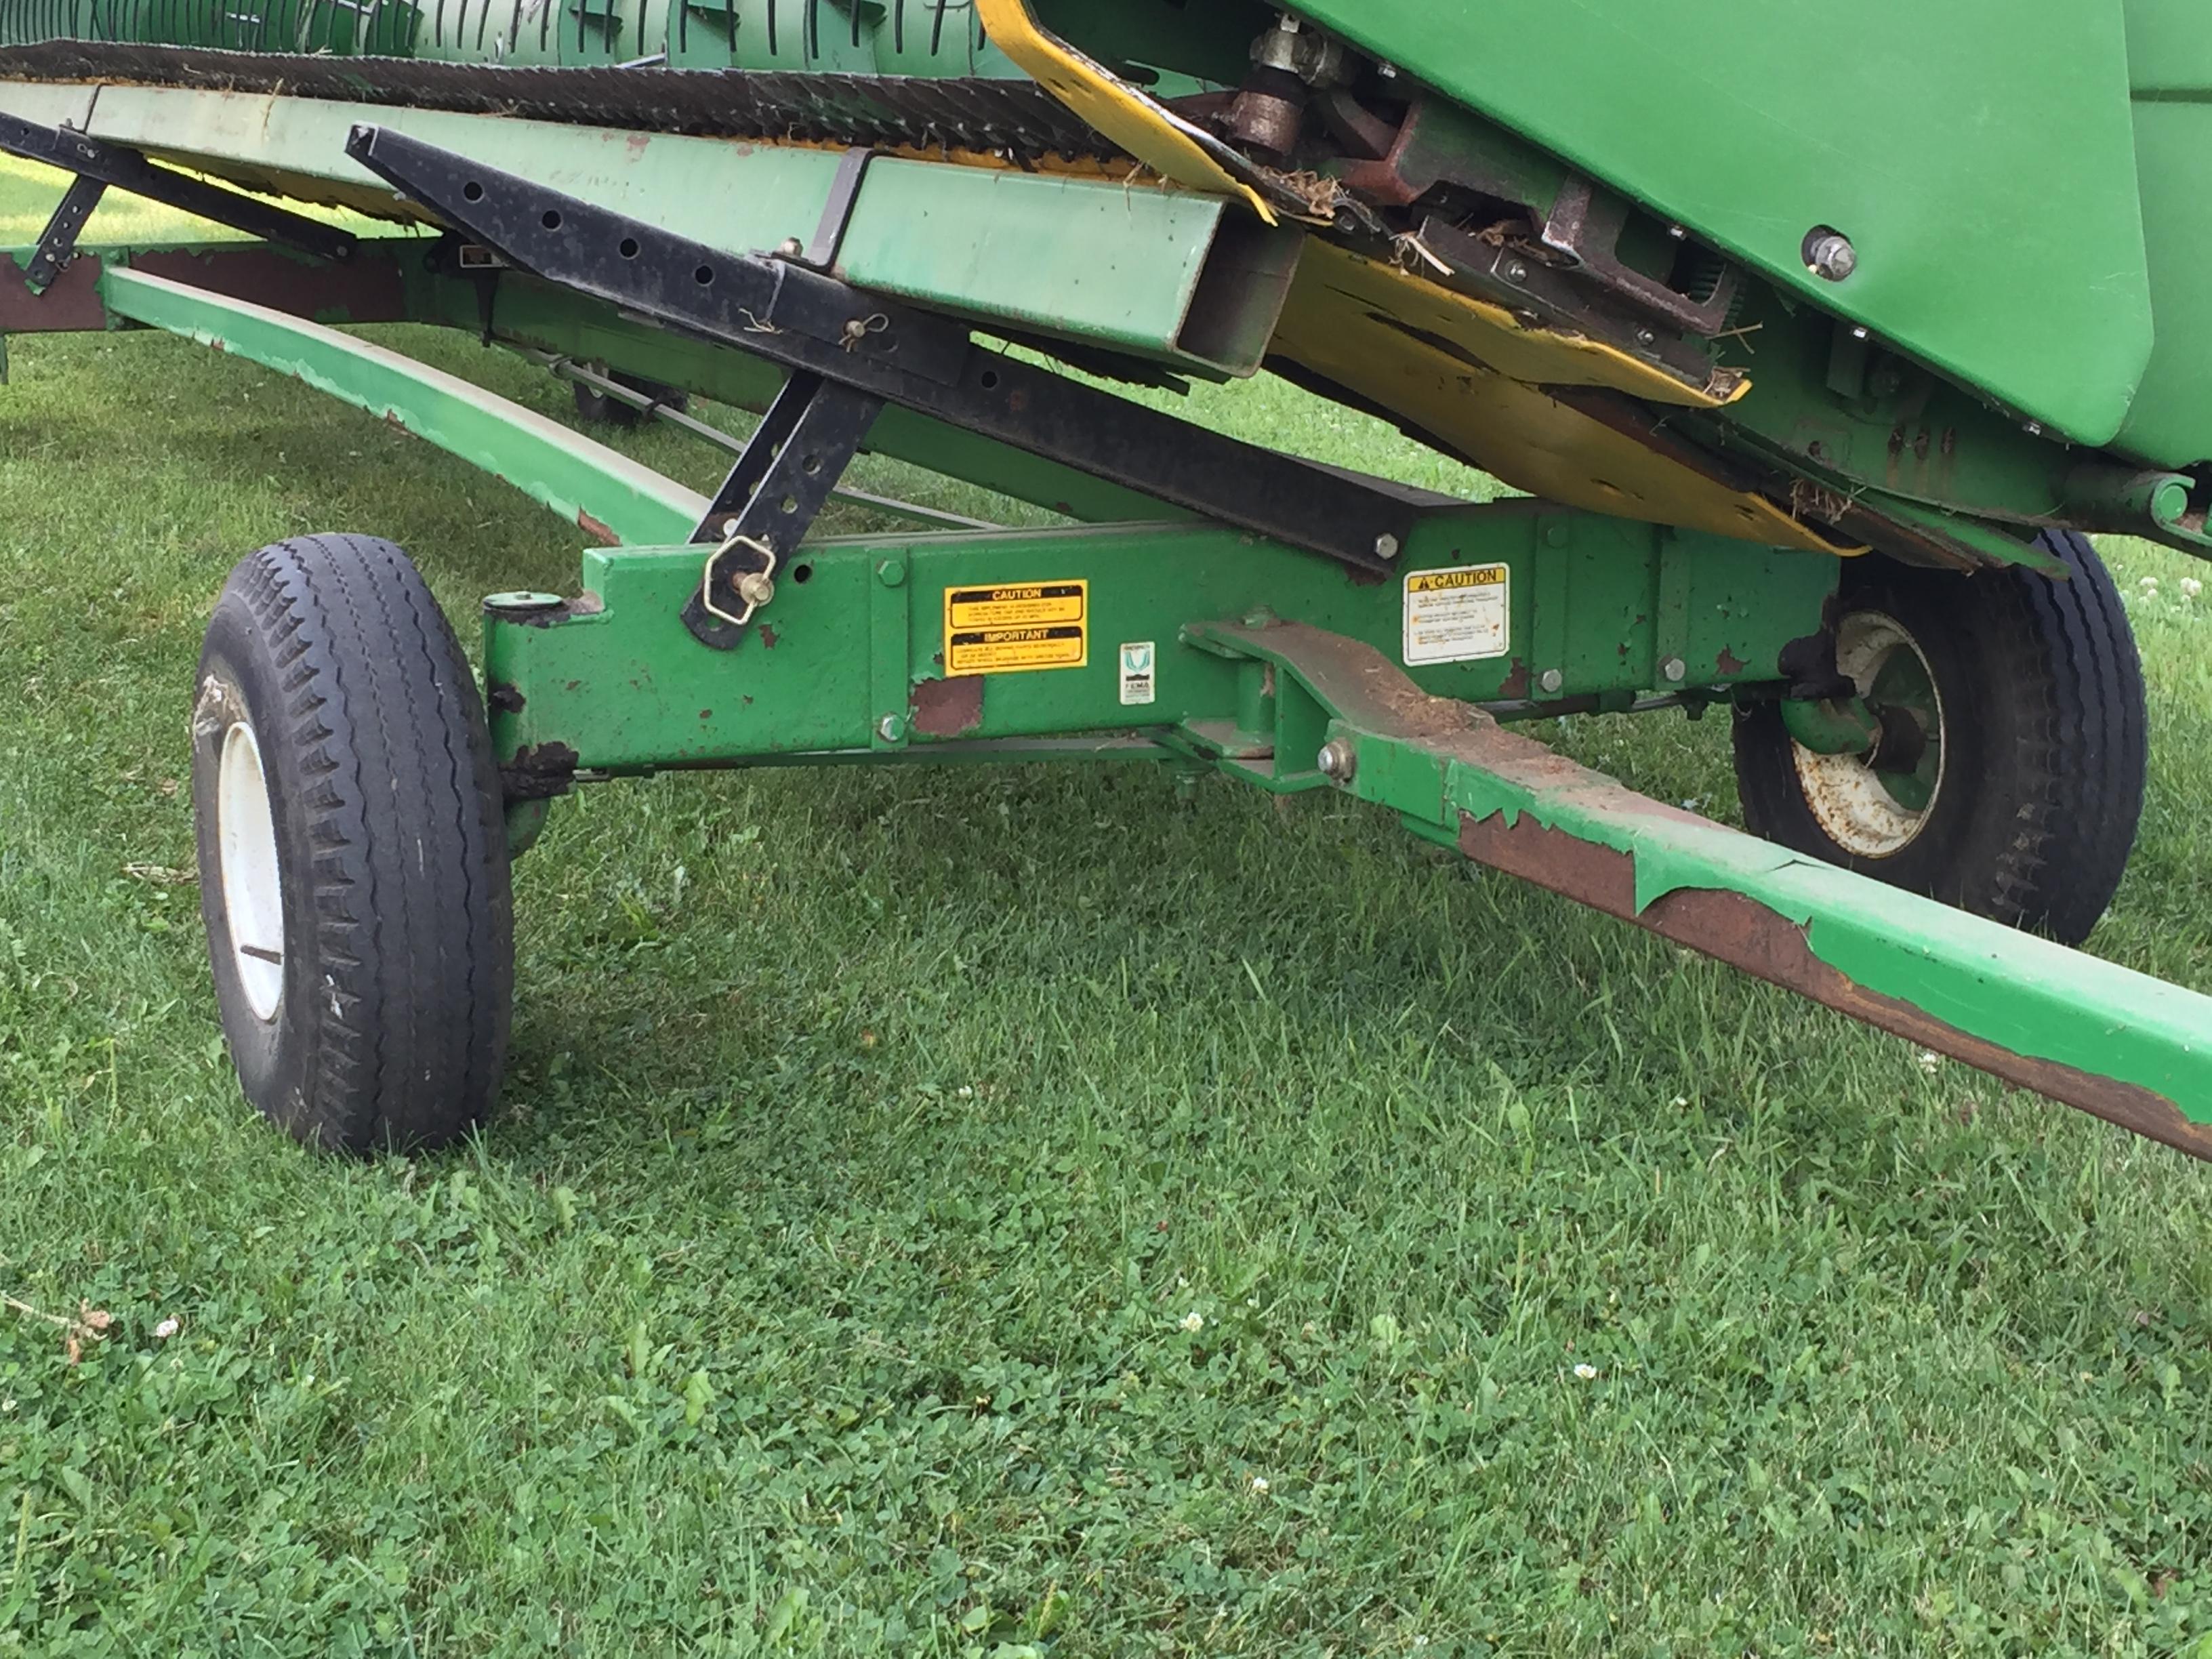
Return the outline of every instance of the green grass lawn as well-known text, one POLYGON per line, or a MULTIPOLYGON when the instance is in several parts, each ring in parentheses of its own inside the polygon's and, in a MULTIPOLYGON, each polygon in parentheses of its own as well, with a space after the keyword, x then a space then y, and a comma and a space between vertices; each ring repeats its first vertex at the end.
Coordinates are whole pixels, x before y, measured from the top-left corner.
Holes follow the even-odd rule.
MULTIPOLYGON (((295 532, 368 530, 410 545, 457 620, 494 588, 574 586, 574 536, 500 484, 283 379, 164 337, 21 337, 0 406, 0 1653, 180 1655, 2015 1655, 2212 1653, 2212 1181, 2179 1156, 2021 1094, 1510 881, 1482 876, 1339 802, 1286 812, 1222 783, 1186 805, 1151 770, 774 773, 622 785, 566 801, 518 875, 520 1004, 505 1108, 465 1152, 362 1165, 306 1156, 243 1105, 218 1036, 192 886, 185 720, 201 623, 234 558, 295 532), (74 1364, 62 1325, 111 1313, 74 1364)), ((2148 659, 2155 777, 2140 853, 2097 951, 2212 989, 2212 601, 2180 597, 2181 558, 2115 546, 2148 659)), ((1725 720, 1574 723, 1559 741, 1639 787, 1734 818, 1725 720)), ((1435 486, 1478 482, 1369 422, 1265 385, 1203 396, 1221 422, 1435 486)), ((473 343, 394 330, 404 344, 556 413, 565 389, 473 343)), ((0 244, 30 240, 49 185, 0 167, 0 244)), ((861 487, 1022 513, 870 461, 861 487)), ((701 485, 717 458, 664 434, 631 447, 701 485)))

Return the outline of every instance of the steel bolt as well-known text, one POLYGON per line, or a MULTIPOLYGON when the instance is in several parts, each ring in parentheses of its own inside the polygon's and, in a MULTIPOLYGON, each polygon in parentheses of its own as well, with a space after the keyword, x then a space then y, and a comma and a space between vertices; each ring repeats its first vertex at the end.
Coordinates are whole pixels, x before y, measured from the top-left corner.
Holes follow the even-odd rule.
POLYGON ((1638 344, 1648 348, 1656 345, 1657 338, 1656 332, 1649 327, 1637 329, 1635 338, 1638 344))
POLYGON ((1346 738, 1332 738, 1322 749, 1317 758, 1318 769, 1327 777, 1339 785, 1349 785, 1357 773, 1357 752, 1352 744, 1346 738))
POLYGON ((896 744, 906 735, 906 722, 902 717, 894 713, 882 716, 877 726, 877 734, 886 744, 896 744))
POLYGON ((804 252, 804 244, 798 237, 791 237, 780 243, 776 250, 777 254, 787 258, 798 258, 804 252))
POLYGON ((766 606, 774 600, 776 587, 771 577, 765 572, 755 572, 738 575, 733 585, 740 598, 757 609, 766 606))
POLYGON ((877 568, 878 577, 884 586, 895 588, 902 585, 907 580, 908 568, 904 558, 892 558, 883 561, 877 568))
POLYGON ((1377 556, 1385 561, 1391 561, 1397 557, 1401 550, 1401 540, 1394 534, 1385 533, 1377 538, 1374 545, 1374 550, 1377 556))
POLYGON ((1827 281, 1839 283, 1850 277, 1856 269, 1856 252, 1849 239, 1837 231, 1823 227, 1808 233, 1802 249, 1804 262, 1813 272, 1827 281))
POLYGON ((726 538, 736 537, 738 533, 740 527, 740 520, 733 516, 724 520, 722 526, 722 533, 726 538))
POLYGON ((1662 665, 1662 672, 1666 680, 1672 684, 1679 684, 1686 678, 1686 664, 1679 657, 1670 656, 1665 659, 1662 665))
POLYGON ((1671 239, 1679 241, 1686 240, 1687 233, 1685 227, 1679 223, 1670 223, 1668 227, 1668 234, 1671 239))
POLYGON ((1516 261, 1507 263, 1503 268, 1503 273, 1508 281, 1516 283, 1522 281, 1528 274, 1526 265, 1516 261))
POLYGON ((1869 331, 1864 325, 1855 325, 1851 331, 1851 337, 1856 340, 1863 341, 1869 338, 1869 331))
POLYGON ((1562 672, 1557 669, 1550 669, 1543 672, 1539 679, 1540 687, 1546 693, 1555 694, 1560 691, 1564 685, 1564 676, 1562 672))

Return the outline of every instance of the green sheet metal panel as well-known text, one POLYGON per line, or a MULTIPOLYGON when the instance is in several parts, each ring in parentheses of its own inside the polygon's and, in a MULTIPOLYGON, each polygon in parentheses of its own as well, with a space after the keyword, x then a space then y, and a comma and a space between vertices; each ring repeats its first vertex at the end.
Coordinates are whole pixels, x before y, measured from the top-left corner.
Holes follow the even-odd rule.
POLYGON ((2152 347, 2152 317, 2136 179, 2123 15, 2118 0, 1868 0, 1848 5, 1787 0, 1300 0, 1302 13, 1539 143, 1807 295, 2078 441, 2104 445, 2118 434, 2152 347), (1806 233, 1823 225, 1850 236, 1860 258, 1856 273, 1839 284, 1812 276, 1802 260, 1806 233))
MULTIPOLYGON (((842 243, 837 269, 854 283, 964 315, 1229 374, 1249 374, 1260 367, 1297 255, 1297 234, 1247 228, 1221 199, 1092 179, 967 167, 884 157, 872 163, 842 243)), ((70 115, 98 136, 218 172, 282 169, 303 194, 326 179, 334 197, 365 205, 387 194, 382 182, 344 155, 345 137, 357 121, 382 125, 716 246, 751 252, 814 238, 841 161, 836 151, 423 110, 167 88, 108 86, 90 103, 82 88, 0 82, 0 108, 52 125, 70 115)))
POLYGON ((2157 322, 2155 346, 2118 448, 2159 465, 2179 468, 2212 458, 2212 381, 2205 372, 2212 351, 2212 9, 2201 0, 2129 0, 2126 14, 2136 143, 2150 284, 2157 322))

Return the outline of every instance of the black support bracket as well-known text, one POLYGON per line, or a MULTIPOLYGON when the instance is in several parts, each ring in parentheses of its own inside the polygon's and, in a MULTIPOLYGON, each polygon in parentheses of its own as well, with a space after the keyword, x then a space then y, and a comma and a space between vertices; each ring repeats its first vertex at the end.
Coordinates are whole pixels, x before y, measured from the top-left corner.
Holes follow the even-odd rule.
POLYGON ((463 235, 493 249, 520 270, 678 330, 750 353, 1127 487, 1153 498, 1378 575, 1390 567, 1426 504, 1413 493, 1350 476, 1224 435, 1091 387, 971 340, 969 324, 856 289, 790 259, 716 249, 385 129, 363 125, 349 137, 347 154, 463 235))
POLYGON ((715 548, 706 562, 701 586, 686 605, 682 619, 694 636, 716 650, 738 647, 759 609, 772 601, 775 578, 802 542, 883 407, 883 399, 800 371, 791 377, 755 431, 693 534, 693 543, 715 548))
POLYGON ((67 128, 50 128, 0 111, 0 151, 60 168, 77 176, 40 237, 25 282, 35 292, 44 292, 74 255, 78 234, 107 188, 117 188, 270 241, 290 246, 328 259, 343 261, 353 254, 356 239, 347 231, 155 164, 137 149, 110 143, 67 128))

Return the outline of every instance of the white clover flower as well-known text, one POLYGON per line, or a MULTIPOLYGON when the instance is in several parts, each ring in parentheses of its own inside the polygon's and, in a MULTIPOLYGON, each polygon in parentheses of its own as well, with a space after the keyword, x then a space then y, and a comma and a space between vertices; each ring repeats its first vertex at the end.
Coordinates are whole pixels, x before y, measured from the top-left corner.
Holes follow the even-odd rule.
POLYGON ((1180 1322, 1182 1329, 1188 1333, 1195 1334, 1203 1328, 1205 1322, 1203 1316, 1194 1310, 1186 1315, 1180 1322))
POLYGON ((2155 596, 2159 590, 2159 581, 2155 576, 2145 576, 2139 580, 2138 587, 2146 596, 2155 596))
POLYGON ((174 1316, 162 1318, 154 1328, 154 1334, 157 1340, 165 1340, 175 1335, 180 1328, 179 1321, 174 1316))
POLYGON ((1686 1096, 1677 1095, 1670 1102, 1670 1107, 1676 1109, 1686 1109, 1689 1103, 1686 1096))
POLYGON ((1264 1476, 1254 1475, 1250 1481, 1250 1491, 1256 1495, 1266 1495, 1270 1490, 1270 1483, 1264 1476))
POLYGON ((1917 1063, 1924 1074, 1932 1076, 1937 1073, 1942 1063, 1941 1056, 1930 1050, 1922 1050, 1916 1056, 1917 1063))
POLYGON ((2179 583, 2181 593, 2185 599, 2194 599, 2199 597, 2203 591, 2203 582, 2195 577, 2184 577, 2179 583))
POLYGON ((1586 1363, 1577 1364, 1573 1370, 1574 1375, 1579 1379, 1586 1382, 1596 1379, 1599 1375, 1597 1368, 1586 1363))

